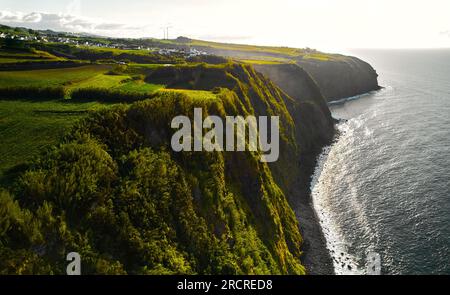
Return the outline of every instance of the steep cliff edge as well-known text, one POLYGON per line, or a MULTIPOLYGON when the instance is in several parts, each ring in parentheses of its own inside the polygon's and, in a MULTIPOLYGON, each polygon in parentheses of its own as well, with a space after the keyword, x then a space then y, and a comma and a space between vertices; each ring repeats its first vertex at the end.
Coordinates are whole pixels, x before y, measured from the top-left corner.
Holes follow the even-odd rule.
MULTIPOLYGON (((320 228, 317 224, 315 213, 311 206, 309 186, 309 181, 315 166, 315 160, 320 150, 311 150, 301 156, 301 161, 303 168, 301 171, 302 175, 302 182, 297 184, 291 193, 302 197, 292 201, 292 205, 301 223, 302 232, 305 242, 304 248, 306 253, 304 262, 308 269, 313 273, 329 273, 331 268, 328 252, 325 246, 325 242, 320 228)), ((328 133, 329 137, 332 129, 328 126, 333 126, 333 120, 325 100, 318 86, 308 73, 299 66, 294 64, 255 64, 254 68, 267 77, 277 85, 288 95, 298 102, 309 102, 321 108, 321 115, 315 114, 314 117, 322 118, 321 120, 326 127, 319 128, 320 122, 309 126, 318 133, 328 133)), ((306 122, 299 120, 299 127, 306 122)), ((302 113, 297 115, 301 117, 302 113)))
POLYGON ((366 93, 380 88, 377 79, 378 75, 371 65, 355 57, 345 56, 335 56, 335 58, 327 60, 317 60, 301 58, 296 59, 296 63, 307 71, 311 75, 318 85, 322 93, 328 101, 336 100, 366 93))
MULTIPOLYGON (((281 119, 293 132, 292 136, 281 140, 280 153, 280 158, 277 162, 269 164, 274 178, 285 194, 298 219, 303 239, 303 247, 304 253, 302 260, 308 272, 315 274, 328 274, 333 272, 332 261, 326 248, 325 241, 311 204, 309 186, 311 176, 315 167, 316 159, 324 146, 330 143, 334 135, 334 129, 333 120, 327 105, 316 84, 306 72, 298 66, 293 64, 281 64, 279 65, 239 65, 227 66, 225 71, 219 67, 204 66, 190 67, 171 67, 161 68, 149 75, 148 80, 154 83, 161 83, 173 88, 186 88, 206 90, 211 90, 213 86, 226 87, 235 91, 241 98, 245 98, 239 89, 244 85, 237 87, 236 80, 230 80, 229 75, 245 83, 249 83, 253 89, 261 88, 261 81, 271 89, 278 89, 283 91, 278 94, 288 112, 281 119), (255 78, 260 82, 254 85, 255 78), (255 72, 253 68, 262 74, 255 72)), ((264 116, 267 112, 265 108, 255 107, 255 114, 264 116)), ((261 105, 260 99, 252 98, 252 105, 257 106, 261 105)), ((249 97, 258 97, 253 94, 249 97)))
POLYGON ((299 102, 304 101, 309 101, 321 107, 322 112, 328 116, 331 114, 326 103, 326 101, 322 94, 320 89, 317 84, 305 70, 296 64, 256 64, 252 66, 259 72, 266 76, 288 95, 299 102))

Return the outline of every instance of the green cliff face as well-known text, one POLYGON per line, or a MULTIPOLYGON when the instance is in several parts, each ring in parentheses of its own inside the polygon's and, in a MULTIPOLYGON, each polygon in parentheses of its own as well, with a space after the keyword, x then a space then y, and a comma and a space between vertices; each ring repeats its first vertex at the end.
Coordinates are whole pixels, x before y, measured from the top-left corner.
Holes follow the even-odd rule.
POLYGON ((316 82, 325 98, 329 101, 360 95, 371 91, 380 89, 377 80, 378 75, 371 65, 355 57, 345 56, 338 56, 334 59, 325 61, 299 58, 295 62, 308 72, 316 82))
POLYGON ((50 150, 30 166, 10 192, 0 191, 0 271, 4 273, 65 273, 65 255, 72 250, 81 253, 83 273, 176 274, 304 274, 306 270, 301 261, 303 240, 294 210, 298 199, 307 191, 311 166, 320 148, 333 137, 333 127, 329 113, 323 107, 322 98, 293 98, 251 67, 236 64, 165 67, 150 71, 146 79, 154 83, 163 83, 174 89, 193 89, 160 92, 151 99, 94 112, 75 127, 58 146, 50 150), (270 164, 259 162, 259 152, 173 152, 170 146, 170 139, 175 130, 169 127, 174 116, 183 115, 193 118, 193 108, 202 108, 204 116, 269 115, 280 115, 280 160, 270 164), (213 91, 206 96, 196 95, 199 90, 213 91))

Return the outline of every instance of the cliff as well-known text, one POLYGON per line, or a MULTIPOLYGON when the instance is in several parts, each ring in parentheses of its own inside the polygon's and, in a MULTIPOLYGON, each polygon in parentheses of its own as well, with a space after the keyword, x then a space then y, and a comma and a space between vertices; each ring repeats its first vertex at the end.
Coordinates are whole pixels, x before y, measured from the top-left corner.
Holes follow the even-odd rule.
POLYGON ((83 259, 83 274, 295 274, 331 272, 331 261, 327 252, 319 253, 325 244, 316 244, 322 237, 309 204, 309 180, 316 157, 322 146, 330 142, 334 133, 331 117, 323 108, 323 102, 315 98, 292 98, 249 65, 231 64, 161 67, 148 73, 147 81, 166 84, 171 90, 160 91, 150 99, 97 111, 79 123, 59 144, 33 163, 19 179, 11 192, 0 191, 1 227, 0 270, 5 273, 65 273, 65 254, 69 251, 78 251, 83 259), (259 152, 174 152, 169 144, 175 130, 170 128, 171 120, 177 115, 185 115, 192 119, 194 108, 202 108, 204 116, 275 115, 280 116, 280 159, 270 164, 259 162, 259 152))
MULTIPOLYGON (((304 253, 302 260, 308 272, 315 274, 328 274, 333 272, 332 262, 325 244, 324 238, 311 205, 309 185, 311 176, 315 167, 316 159, 324 146, 330 143, 334 135, 333 120, 327 105, 317 85, 308 74, 298 66, 291 64, 281 64, 277 65, 247 65, 233 66, 233 76, 244 82, 254 80, 249 78, 249 73, 271 87, 282 91, 281 96, 287 111, 287 120, 293 131, 293 137, 281 142, 280 158, 277 162, 268 164, 277 183, 283 190, 298 219, 303 239, 303 247, 304 253), (253 68, 262 74, 255 72, 253 68)), ((153 83, 160 83, 167 84, 173 88, 185 88, 211 90, 214 85, 223 86, 236 90, 235 82, 230 82, 228 78, 230 68, 225 72, 214 67, 197 66, 199 67, 171 67, 161 68, 149 75, 147 79, 153 83)), ((267 112, 256 109, 256 115, 263 115, 267 112)), ((259 101, 252 101, 252 105, 260 105, 259 101)), ((252 83, 254 89, 261 87, 252 83)))
MULTIPOLYGON (((312 149, 306 149, 301 157, 302 169, 300 172, 302 181, 291 188, 290 194, 300 197, 291 202, 294 209, 301 221, 301 227, 305 242, 305 264, 308 270, 317 274, 323 274, 330 273, 332 268, 321 230, 316 221, 315 213, 310 205, 310 200, 309 181, 315 166, 315 159, 319 153, 319 149, 327 143, 323 142, 319 145, 312 149)), ((320 108, 320 114, 314 114, 315 119, 321 118, 322 125, 318 122, 308 125, 319 134, 327 134, 329 139, 332 133, 330 126, 334 124, 333 123, 330 112, 325 99, 316 83, 307 72, 297 65, 293 64, 260 64, 254 65, 255 69, 270 79, 277 85, 288 95, 299 102, 309 102, 320 108)), ((302 128, 307 120, 298 119, 298 128, 302 128)), ((299 117, 306 119, 305 114, 298 114, 299 117)), ((300 140, 310 136, 300 135, 300 140)))
POLYGON ((379 89, 377 78, 378 76, 376 72, 371 65, 355 57, 343 56, 336 56, 335 58, 327 60, 318 60, 299 58, 295 62, 308 72, 316 82, 325 98, 330 101, 358 95, 379 89))
POLYGON ((266 76, 288 95, 299 102, 304 102, 309 101, 319 106, 324 114, 328 115, 329 117, 330 113, 325 99, 321 92, 321 90, 317 84, 309 74, 301 67, 295 64, 256 64, 252 66, 259 72, 266 76))

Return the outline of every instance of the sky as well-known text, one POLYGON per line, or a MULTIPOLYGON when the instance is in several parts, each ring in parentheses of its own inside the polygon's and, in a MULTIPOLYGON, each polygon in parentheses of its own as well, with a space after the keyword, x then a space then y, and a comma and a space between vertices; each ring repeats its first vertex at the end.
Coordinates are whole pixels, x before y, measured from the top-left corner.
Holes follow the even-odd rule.
POLYGON ((450 0, 244 0, 38 0, 0 0, 0 23, 13 26, 21 26, 37 29, 51 29, 59 31, 84 32, 113 37, 163 37, 163 27, 169 26, 169 38, 184 36, 199 39, 222 42, 299 47, 308 47, 330 52, 335 52, 358 48, 450 48, 450 0))

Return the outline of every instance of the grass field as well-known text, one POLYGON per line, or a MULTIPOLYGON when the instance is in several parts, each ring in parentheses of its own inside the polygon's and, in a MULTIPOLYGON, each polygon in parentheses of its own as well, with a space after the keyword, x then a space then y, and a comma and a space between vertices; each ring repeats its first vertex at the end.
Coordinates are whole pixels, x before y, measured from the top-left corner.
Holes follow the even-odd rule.
MULTIPOLYGON (((68 129, 78 120, 87 115, 89 111, 112 106, 113 104, 94 102, 74 102, 67 100, 33 101, 33 96, 24 100, 0 100, 0 151, 1 155, 0 162, 0 185, 8 184, 14 175, 13 168, 30 160, 41 153, 45 149, 57 143, 68 129)), ((21 87, 25 86, 48 87, 62 86, 70 91, 79 88, 103 88, 134 92, 151 93, 163 88, 163 85, 149 84, 140 79, 133 79, 131 75, 140 69, 135 67, 129 74, 117 75, 107 74, 113 69, 114 65, 90 65, 82 67, 20 71, 0 71, 0 87, 21 87)), ((145 68, 151 68, 155 65, 145 65, 145 68)))
POLYGON ((191 39, 187 42, 182 43, 175 40, 160 40, 161 43, 196 46, 207 47, 220 50, 229 51, 240 52, 247 56, 255 56, 246 58, 253 62, 260 60, 265 60, 283 63, 284 62, 289 62, 296 58, 314 59, 320 61, 326 61, 338 59, 339 57, 335 55, 319 52, 312 52, 305 49, 286 47, 266 46, 248 45, 242 44, 222 43, 191 39))
POLYGON ((112 106, 109 104, 101 104, 96 102, 84 103, 76 103, 62 100, 58 101, 37 102, 29 101, 4 101, 0 100, 0 137, 1 141, 0 148, 0 185, 6 182, 5 172, 16 166, 24 163, 36 156, 46 148, 57 143, 66 131, 78 120, 87 115, 88 111, 112 106))
MULTIPOLYGON (((191 39, 188 43, 182 43, 187 45, 196 46, 200 46, 209 47, 217 49, 228 50, 242 51, 251 52, 265 53, 276 54, 280 54, 294 57, 302 54, 303 50, 302 49, 286 47, 262 46, 252 45, 237 44, 227 43, 222 43, 191 39)), ((174 44, 181 44, 175 40, 159 40, 163 43, 174 44)))
POLYGON ((77 88, 87 88, 91 87, 115 89, 128 91, 143 92, 153 92, 163 87, 163 85, 158 85, 145 83, 141 80, 132 80, 130 75, 110 75, 106 74, 114 67, 110 65, 91 65, 72 68, 48 69, 42 70, 20 71, 0 71, 0 87, 29 86, 47 87, 52 86, 63 86, 70 90, 77 88))
POLYGON ((249 59, 239 59, 238 61, 242 62, 246 64, 278 64, 282 64, 283 62, 271 60, 267 60, 249 59))
POLYGON ((88 80, 105 73, 112 68, 110 65, 94 65, 90 66, 86 66, 71 68, 38 70, 22 71, 0 71, 0 87, 23 86, 25 85, 30 86, 41 86, 45 87, 52 86, 72 86, 78 83, 86 82, 88 80))
POLYGON ((111 52, 114 56, 118 56, 122 54, 126 54, 141 55, 145 56, 152 52, 146 49, 127 49, 107 48, 101 48, 93 46, 79 46, 79 48, 84 49, 92 50, 100 53, 111 52))
POLYGON ((0 63, 15 63, 26 62, 49 61, 61 61, 66 59, 57 57, 47 52, 41 51, 36 50, 28 52, 19 51, 7 50, 0 49, 0 63))
POLYGON ((215 99, 218 97, 211 91, 197 90, 179 89, 162 89, 159 91, 164 92, 172 92, 183 93, 194 99, 203 100, 208 100, 215 99))

